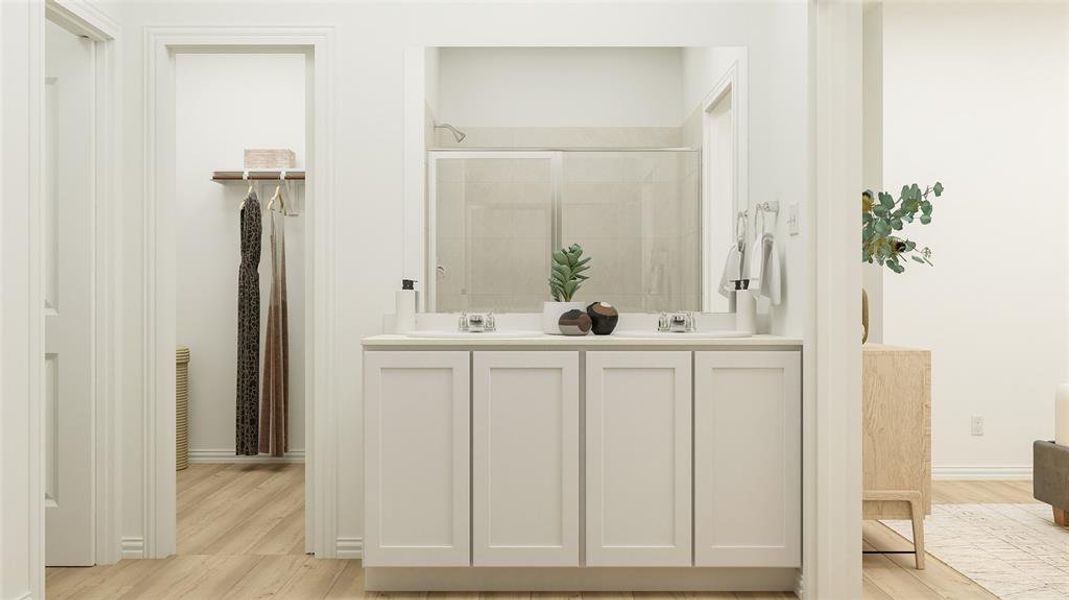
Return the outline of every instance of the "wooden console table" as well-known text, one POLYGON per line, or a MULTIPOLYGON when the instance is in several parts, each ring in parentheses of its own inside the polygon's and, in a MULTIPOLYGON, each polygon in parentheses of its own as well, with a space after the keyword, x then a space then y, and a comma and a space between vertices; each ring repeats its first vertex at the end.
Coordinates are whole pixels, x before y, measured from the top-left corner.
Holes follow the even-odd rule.
POLYGON ((931 510, 931 445, 930 422, 931 397, 930 386, 930 351, 865 343, 863 350, 863 513, 865 519, 911 519, 913 523, 917 569, 924 569, 923 519, 931 510))

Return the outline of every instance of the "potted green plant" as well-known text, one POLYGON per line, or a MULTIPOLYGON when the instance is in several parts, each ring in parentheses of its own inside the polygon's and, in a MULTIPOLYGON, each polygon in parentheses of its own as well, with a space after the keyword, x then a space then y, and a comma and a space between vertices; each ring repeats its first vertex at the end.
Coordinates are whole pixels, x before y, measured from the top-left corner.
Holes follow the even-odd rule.
POLYGON ((578 243, 556 250, 552 253, 551 268, 548 282, 552 301, 545 302, 543 307, 542 324, 543 331, 548 334, 560 334, 559 321, 561 315, 570 310, 576 309, 585 310, 585 305, 581 302, 574 302, 573 298, 583 284, 589 277, 583 273, 589 270, 590 257, 583 257, 583 248, 578 243))
MULTIPOLYGON (((875 193, 868 189, 862 193, 862 258, 865 263, 878 264, 897 274, 905 272, 904 261, 908 258, 917 263, 932 266, 932 250, 927 247, 918 247, 917 243, 901 234, 905 226, 916 221, 923 225, 930 224, 934 207, 929 197, 940 197, 944 189, 940 181, 932 185, 921 190, 917 184, 902 187, 898 199, 886 192, 875 193)), ((867 341, 869 328, 867 294, 863 288, 862 299, 863 343, 867 341)))

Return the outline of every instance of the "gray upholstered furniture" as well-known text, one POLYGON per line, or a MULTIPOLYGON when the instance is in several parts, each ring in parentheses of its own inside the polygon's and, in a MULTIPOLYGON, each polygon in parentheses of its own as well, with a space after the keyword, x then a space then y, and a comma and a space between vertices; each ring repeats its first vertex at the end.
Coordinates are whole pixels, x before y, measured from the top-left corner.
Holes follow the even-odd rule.
POLYGON ((1069 447, 1058 445, 1053 442, 1037 440, 1033 445, 1033 494, 1036 499, 1049 504, 1053 507, 1054 520, 1058 525, 1069 526, 1069 447))

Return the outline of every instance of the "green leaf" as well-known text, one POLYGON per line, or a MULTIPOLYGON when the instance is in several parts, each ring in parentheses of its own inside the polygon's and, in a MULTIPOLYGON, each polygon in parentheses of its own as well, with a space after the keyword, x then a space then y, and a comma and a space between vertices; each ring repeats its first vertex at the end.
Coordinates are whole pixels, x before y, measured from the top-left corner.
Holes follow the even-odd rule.
POLYGON ((911 256, 912 260, 913 260, 918 263, 923 264, 925 263, 925 260, 921 257, 914 255, 915 256, 911 256))
POLYGON ((920 223, 925 224, 925 225, 930 223, 931 221, 931 215, 929 214, 923 214, 919 217, 920 223))
POLYGON ((882 221, 877 221, 874 225, 874 229, 876 233, 882 236, 886 236, 890 234, 892 230, 891 225, 886 221, 880 220, 882 221))
POLYGON ((880 206, 886 209, 890 209, 894 207, 895 202, 893 198, 890 194, 881 193, 880 198, 880 206))
POLYGON ((937 181, 932 189, 936 197, 940 197, 942 193, 944 188, 942 184, 941 183, 937 181))
POLYGON ((902 230, 904 226, 902 220, 898 218, 891 219, 891 225, 894 230, 902 230))

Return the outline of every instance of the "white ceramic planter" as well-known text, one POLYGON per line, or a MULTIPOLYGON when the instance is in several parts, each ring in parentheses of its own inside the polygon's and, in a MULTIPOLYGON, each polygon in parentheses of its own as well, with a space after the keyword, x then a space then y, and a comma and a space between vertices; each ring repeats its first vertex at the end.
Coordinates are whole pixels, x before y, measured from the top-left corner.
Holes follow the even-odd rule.
POLYGON ((559 320, 561 315, 570 310, 576 309, 585 310, 587 303, 581 302, 560 302, 548 301, 544 302, 542 316, 542 329, 544 333, 558 335, 562 334, 559 327, 559 320))

